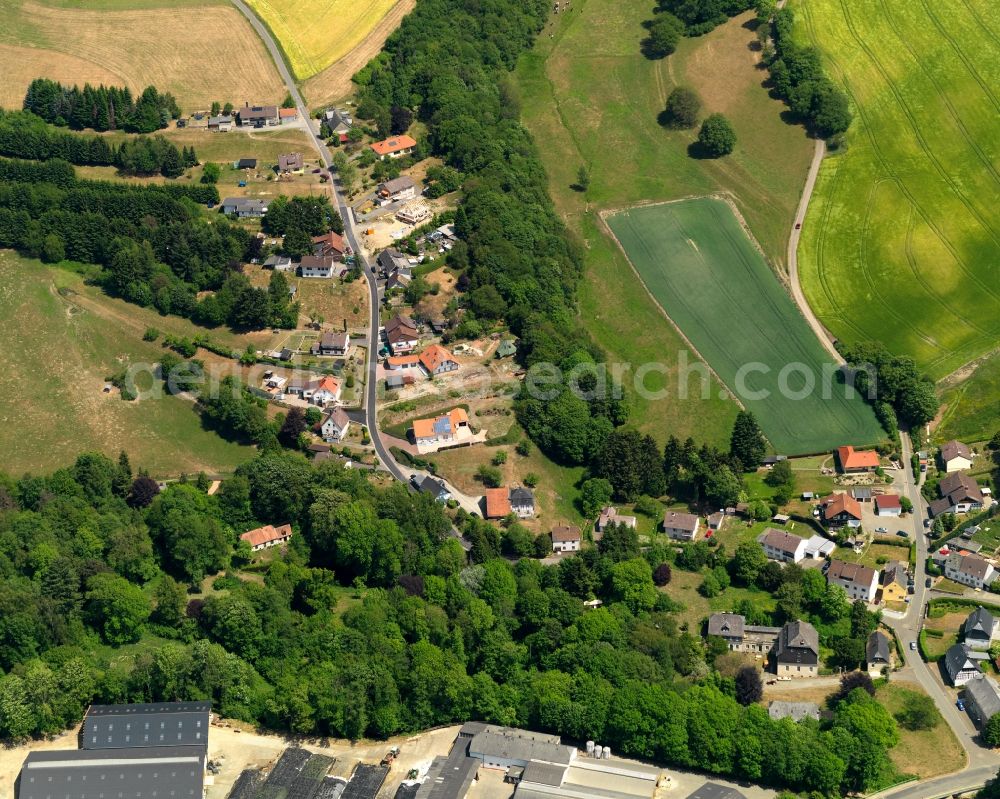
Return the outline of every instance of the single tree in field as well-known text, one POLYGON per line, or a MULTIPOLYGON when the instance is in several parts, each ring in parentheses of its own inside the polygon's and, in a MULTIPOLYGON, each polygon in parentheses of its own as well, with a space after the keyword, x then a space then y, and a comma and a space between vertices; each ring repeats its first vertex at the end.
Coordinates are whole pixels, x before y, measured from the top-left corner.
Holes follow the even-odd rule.
POLYGON ((684 32, 684 23, 670 12, 663 12, 657 14, 647 25, 649 33, 643 44, 643 51, 649 58, 658 59, 668 56, 674 52, 678 43, 684 32))
POLYGON ((708 116, 702 124, 698 137, 698 143, 707 157, 718 158, 730 154, 734 149, 736 142, 736 134, 727 118, 723 114, 716 113, 708 116))
POLYGON ((576 190, 580 192, 586 192, 590 184, 590 176, 586 166, 581 166, 578 171, 577 180, 573 187, 576 190))
POLYGON ((663 117, 663 123, 668 127, 682 129, 689 129, 694 127, 697 123, 701 105, 700 100, 694 91, 685 87, 676 87, 668 97, 663 117))
POLYGON ((741 465, 744 471, 750 471, 755 470, 763 458, 766 450, 766 441, 753 413, 749 411, 739 411, 735 420, 730 443, 730 453, 741 465))
POLYGON ((737 674, 735 679, 736 687, 736 699, 741 705, 748 706, 761 700, 763 693, 763 684, 759 670, 753 666, 744 666, 737 674))

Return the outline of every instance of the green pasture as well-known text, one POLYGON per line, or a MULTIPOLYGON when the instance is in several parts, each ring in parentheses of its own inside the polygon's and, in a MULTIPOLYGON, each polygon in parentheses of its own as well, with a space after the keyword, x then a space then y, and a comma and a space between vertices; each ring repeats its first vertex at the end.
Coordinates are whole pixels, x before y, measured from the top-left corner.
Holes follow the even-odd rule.
MULTIPOLYGON (((995 278, 1000 256, 1000 216, 996 213, 1000 191, 1000 6, 990 0, 879 0, 793 0, 800 37, 819 46, 831 77, 848 90, 855 115, 845 151, 825 160, 804 227, 799 257, 802 286, 819 318, 837 337, 849 341, 880 339, 894 353, 911 356, 934 378, 944 377, 971 360, 995 348, 1000 340, 1000 285, 995 278)), ((955 432, 968 429, 953 420, 955 432)))
POLYGON ((870 444, 884 436, 870 407, 859 397, 847 398, 845 388, 832 379, 833 366, 810 328, 741 227, 728 205, 717 199, 704 198, 682 202, 639 207, 610 216, 607 222, 652 295, 724 382, 757 417, 767 437, 778 451, 789 455, 825 452, 840 444, 870 444), (807 392, 807 374, 811 376, 816 388, 807 392))

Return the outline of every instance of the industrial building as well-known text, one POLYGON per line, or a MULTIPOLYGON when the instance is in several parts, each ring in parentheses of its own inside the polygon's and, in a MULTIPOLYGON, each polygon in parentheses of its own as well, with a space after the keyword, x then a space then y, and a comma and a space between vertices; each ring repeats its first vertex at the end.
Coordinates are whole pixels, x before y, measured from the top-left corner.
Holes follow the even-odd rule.
POLYGON ((17 788, 18 799, 110 799, 114 797, 149 797, 153 799, 202 799, 206 751, 198 747, 182 746, 178 747, 157 747, 105 750, 36 751, 28 754, 18 779, 17 788))
POLYGON ((164 702, 151 704, 95 705, 88 709, 80 732, 80 749, 119 749, 153 747, 197 746, 204 750, 207 746, 211 704, 207 702, 164 702))

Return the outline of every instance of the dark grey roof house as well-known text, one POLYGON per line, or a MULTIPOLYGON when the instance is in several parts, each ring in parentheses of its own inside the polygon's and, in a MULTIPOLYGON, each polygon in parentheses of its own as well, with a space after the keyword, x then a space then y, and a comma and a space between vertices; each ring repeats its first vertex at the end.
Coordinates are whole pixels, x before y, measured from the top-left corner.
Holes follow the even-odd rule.
POLYGON ((995 619, 990 613, 980 606, 969 615, 964 624, 965 642, 975 648, 988 648, 993 636, 995 624, 995 619))
POLYGON ((111 751, 66 750, 34 751, 27 755, 17 782, 17 796, 21 799, 107 799, 161 796, 172 799, 202 799, 206 751, 192 746, 140 748, 111 751))
POLYGON ((1000 689, 991 678, 986 677, 979 680, 972 680, 965 687, 965 703, 970 716, 981 728, 994 715, 1000 712, 1000 689))
POLYGON ((818 633, 812 625, 803 621, 793 621, 785 624, 779 633, 776 645, 776 664, 778 674, 787 674, 814 675, 818 667, 819 653, 818 633))
POLYGON ((687 796, 687 799, 745 799, 745 796, 738 790, 725 785, 711 782, 707 782, 687 796))
POLYGON ((970 657, 964 644, 956 643, 945 652, 945 666, 950 679, 955 686, 964 685, 970 681, 983 678, 983 674, 976 660, 970 657))
POLYGON ((889 637, 880 631, 876 630, 870 634, 867 640, 866 647, 866 661, 870 671, 873 667, 880 668, 889 665, 891 652, 889 637))
POLYGON ((207 745, 211 706, 210 702, 166 702, 162 703, 121 705, 92 705, 85 716, 80 735, 80 749, 126 749, 130 748, 195 746, 204 749, 207 745))
POLYGON ((429 476, 425 476, 419 483, 418 487, 421 492, 431 494, 438 502, 446 502, 451 498, 451 494, 444 482, 436 478, 429 476))

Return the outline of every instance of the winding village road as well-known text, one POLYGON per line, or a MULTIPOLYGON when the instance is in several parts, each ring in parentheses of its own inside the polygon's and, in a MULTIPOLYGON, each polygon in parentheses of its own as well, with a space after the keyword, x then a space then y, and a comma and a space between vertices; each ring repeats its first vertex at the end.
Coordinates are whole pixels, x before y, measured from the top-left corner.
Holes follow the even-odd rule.
MULTIPOLYGON (((313 124, 309 111, 279 47, 268 28, 243 0, 230 0, 248 20, 267 48, 294 102, 299 115, 331 179, 330 184, 334 207, 338 209, 344 224, 344 235, 363 271, 369 287, 370 321, 366 359, 366 375, 363 408, 366 426, 379 461, 396 479, 409 485, 410 477, 427 474, 418 470, 403 469, 383 442, 377 421, 377 355, 381 333, 380 314, 381 294, 376 275, 369 261, 365 257, 358 241, 356 220, 339 187, 339 181, 331 170, 332 156, 313 124)), ((465 494, 443 480, 454 498, 469 513, 480 514, 479 499, 465 494)), ((454 528, 452 534, 460 538, 454 528)))
MULTIPOLYGON (((909 645, 917 640, 929 592, 925 586, 925 564, 928 553, 924 525, 927 507, 909 467, 912 445, 908 434, 901 433, 904 490, 913 503, 912 531, 916 541, 915 592, 904 616, 885 614, 885 621, 898 636, 908 661, 906 668, 931 697, 967 753, 969 763, 963 770, 937 778, 902 785, 874 795, 870 799, 941 799, 980 788, 998 773, 1000 754, 977 743, 977 731, 966 714, 958 711, 950 695, 934 672, 938 664, 927 664, 909 645)), ((380 338, 380 291, 375 273, 359 247, 354 216, 331 173, 330 185, 334 203, 343 218, 346 238, 364 271, 370 294, 370 332, 368 340, 366 370, 367 376, 363 413, 376 452, 382 464, 397 479, 408 484, 410 477, 424 473, 402 468, 383 443, 377 422, 377 351, 380 338)), ((817 140, 812 160, 789 239, 787 252, 792 296, 822 345, 838 364, 843 361, 830 338, 805 299, 798 278, 797 250, 806 213, 826 148, 823 140, 817 140)), ((329 172, 332 159, 330 152, 312 125, 308 109, 278 46, 268 29, 243 0, 230 0, 249 21, 268 49, 284 81, 317 151, 329 172)), ((477 500, 447 486, 467 511, 479 513, 477 500)))

